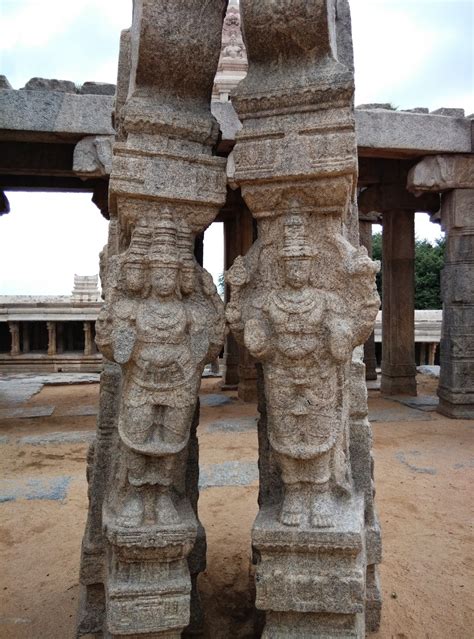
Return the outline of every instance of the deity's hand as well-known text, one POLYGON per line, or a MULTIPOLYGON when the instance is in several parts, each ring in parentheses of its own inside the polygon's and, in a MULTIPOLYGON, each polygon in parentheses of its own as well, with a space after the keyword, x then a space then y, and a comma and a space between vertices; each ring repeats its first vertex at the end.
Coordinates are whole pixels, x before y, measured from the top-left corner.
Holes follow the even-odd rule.
POLYGON ((113 342, 114 359, 117 363, 122 365, 127 363, 131 358, 136 340, 136 332, 133 326, 126 325, 118 326, 114 331, 114 338, 113 342))
POLYGON ((249 280, 249 275, 244 262, 242 256, 238 256, 235 260, 231 268, 226 272, 225 277, 226 283, 228 283, 231 287, 235 287, 239 288, 245 285, 249 280))
POLYGON ((269 352, 271 347, 271 342, 270 337, 263 322, 257 319, 251 319, 245 323, 244 334, 244 341, 245 345, 251 354, 257 359, 264 359, 269 352))
POLYGON ((352 332, 348 324, 343 321, 336 318, 329 327, 330 333, 330 337, 329 344, 331 353, 336 360, 342 362, 349 360, 353 349, 353 339, 352 332))

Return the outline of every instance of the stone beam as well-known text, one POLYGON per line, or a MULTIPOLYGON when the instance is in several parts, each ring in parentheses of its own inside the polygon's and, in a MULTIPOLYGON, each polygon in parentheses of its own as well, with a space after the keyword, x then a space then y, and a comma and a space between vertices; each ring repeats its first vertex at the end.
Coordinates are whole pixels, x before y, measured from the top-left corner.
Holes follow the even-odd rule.
MULTIPOLYGON (((112 121, 113 97, 109 95, 66 93, 48 88, 16 91, 3 85, 0 89, 0 139, 31 141, 78 140, 86 136, 113 135, 112 121)), ((355 114, 359 157, 418 158, 425 155, 449 153, 470 153, 472 149, 471 132, 471 119, 455 116, 402 112, 388 110, 356 109, 355 114)), ((241 125, 231 102, 225 103, 214 102, 211 110, 220 124, 222 135, 218 150, 222 153, 228 153, 232 148, 241 125)))
POLYGON ((405 210, 415 212, 420 212, 435 213, 439 210, 440 204, 440 199, 438 194, 430 193, 417 197, 406 189, 404 184, 384 184, 380 185, 374 185, 369 187, 360 193, 358 200, 360 214, 364 215, 368 215, 374 212, 382 214, 388 211, 396 211, 405 210))
POLYGON ((455 189, 474 189, 474 154, 468 155, 439 155, 431 157, 426 157, 410 170, 407 181, 407 188, 414 193, 423 192, 440 192, 455 189))
POLYGON ((31 141, 46 142, 78 140, 87 135, 114 135, 111 118, 114 99, 111 95, 78 94, 47 90, 16 90, 1 89, 0 94, 0 139, 14 141, 31 141))

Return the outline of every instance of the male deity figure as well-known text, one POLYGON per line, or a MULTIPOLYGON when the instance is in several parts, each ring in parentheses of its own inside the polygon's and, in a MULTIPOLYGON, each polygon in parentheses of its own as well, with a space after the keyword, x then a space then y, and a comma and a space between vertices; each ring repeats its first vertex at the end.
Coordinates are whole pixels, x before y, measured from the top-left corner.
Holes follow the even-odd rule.
POLYGON ((144 222, 135 226, 129 248, 114 263, 115 280, 110 287, 111 293, 97 321, 97 343, 104 356, 122 365, 123 383, 118 428, 121 444, 127 449, 124 484, 119 501, 115 506, 116 524, 134 528, 143 525, 175 525, 180 523, 177 505, 184 480, 188 442, 203 369, 220 351, 223 338, 223 306, 209 275, 199 267, 190 252, 192 237, 188 231, 188 241, 178 240, 178 233, 172 216, 165 212, 151 226, 144 222), (194 271, 190 274, 190 262, 194 271))
MULTIPOLYGON (((227 280, 231 286, 232 294, 227 316, 233 330, 254 357, 263 363, 268 416, 268 435, 271 448, 280 468, 285 491, 279 517, 280 523, 287 526, 298 526, 307 523, 312 527, 332 526, 338 493, 344 495, 349 490, 349 478, 347 442, 347 408, 343 401, 343 388, 346 381, 345 367, 354 348, 370 330, 373 317, 378 307, 378 298, 373 289, 373 274, 377 267, 362 250, 357 252, 340 235, 331 241, 331 233, 326 236, 328 242, 323 250, 339 254, 341 267, 345 273, 344 289, 356 286, 355 279, 366 288, 358 310, 345 302, 344 292, 330 285, 318 268, 318 256, 311 244, 307 217, 297 213, 289 213, 283 222, 283 241, 278 248, 276 256, 281 265, 281 278, 279 283, 275 268, 273 284, 267 288, 264 282, 252 292, 252 283, 257 272, 265 273, 265 251, 259 247, 253 250, 262 252, 257 260, 252 256, 238 260, 228 273, 227 280)), ((320 232, 324 239, 324 226, 331 227, 330 219, 320 223, 320 232)))

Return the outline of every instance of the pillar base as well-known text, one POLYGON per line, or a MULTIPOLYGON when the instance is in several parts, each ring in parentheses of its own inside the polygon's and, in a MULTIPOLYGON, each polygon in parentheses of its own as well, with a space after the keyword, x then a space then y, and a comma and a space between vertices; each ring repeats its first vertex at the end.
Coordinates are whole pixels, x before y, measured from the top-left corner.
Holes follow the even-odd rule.
POLYGON ((363 498, 358 497, 341 501, 335 517, 334 527, 328 528, 292 528, 281 524, 278 520, 278 507, 263 507, 257 516, 252 533, 253 546, 258 557, 256 572, 256 607, 267 612, 263 639, 316 639, 349 638, 362 639, 365 635, 366 562, 363 498))
POLYGON ((105 532, 109 543, 109 563, 111 570, 106 586, 107 612, 105 637, 112 639, 131 639, 138 636, 142 639, 178 639, 190 621, 191 579, 187 563, 187 557, 195 542, 198 525, 195 515, 188 500, 183 498, 177 508, 181 522, 172 526, 153 525, 136 528, 126 528, 116 525, 113 516, 104 513, 105 532))
POLYGON ((457 395, 449 392, 449 397, 445 397, 441 390, 438 391, 439 399, 439 403, 437 408, 437 412, 445 416, 455 419, 474 419, 474 398, 472 395, 468 396, 461 394, 457 395))
POLYGON ((417 385, 415 376, 403 377, 391 377, 382 373, 380 391, 382 395, 392 396, 395 395, 402 395, 417 396, 417 385))

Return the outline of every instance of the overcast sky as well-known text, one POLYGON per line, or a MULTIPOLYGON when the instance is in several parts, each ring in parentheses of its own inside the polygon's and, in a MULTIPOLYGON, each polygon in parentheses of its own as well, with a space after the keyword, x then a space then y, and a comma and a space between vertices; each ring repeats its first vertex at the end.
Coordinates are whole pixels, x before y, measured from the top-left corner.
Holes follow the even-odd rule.
MULTIPOLYGON (((389 102, 400 109, 422 106, 434 109, 441 107, 462 107, 469 114, 474 112, 473 47, 473 24, 474 2, 470 0, 351 0, 356 66, 356 103, 389 102)), ((132 0, 0 0, 0 23, 3 27, 0 42, 0 73, 6 75, 14 88, 19 89, 33 76, 74 80, 78 85, 88 80, 115 82, 120 30, 130 25, 132 0)), ((107 225, 87 195, 8 193, 13 212, 0 218, 0 294, 68 294, 72 287, 74 273, 91 274, 98 272, 97 254, 105 242, 107 225)), ((221 269, 221 228, 216 228, 212 241, 206 241, 207 264, 216 276, 221 269)), ((417 235, 433 239, 439 235, 439 227, 430 224, 425 216, 417 216, 417 235)))

